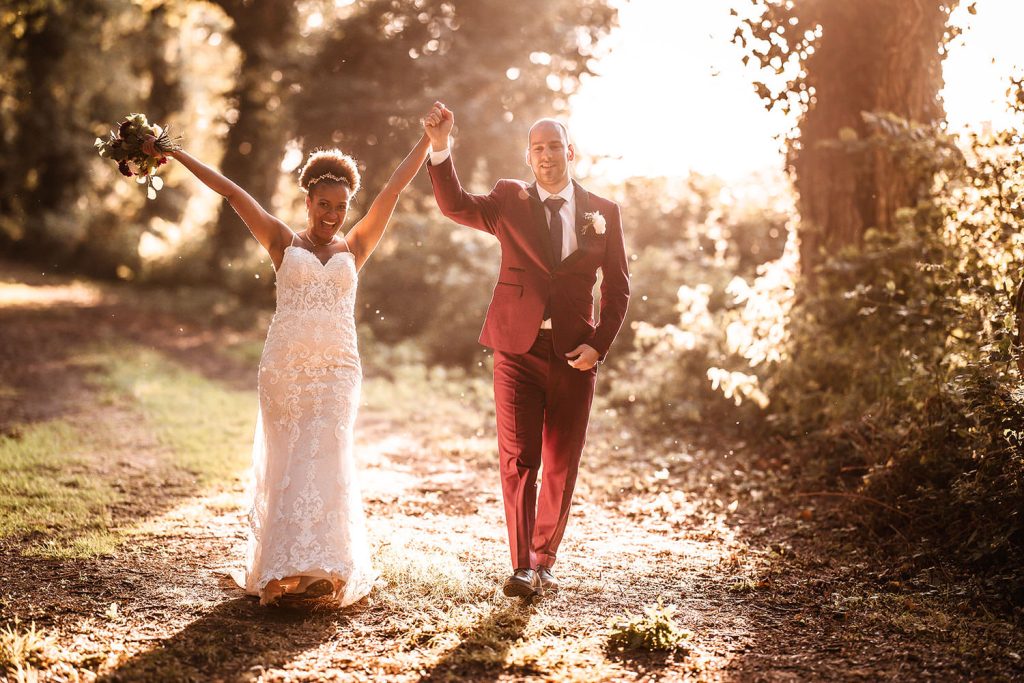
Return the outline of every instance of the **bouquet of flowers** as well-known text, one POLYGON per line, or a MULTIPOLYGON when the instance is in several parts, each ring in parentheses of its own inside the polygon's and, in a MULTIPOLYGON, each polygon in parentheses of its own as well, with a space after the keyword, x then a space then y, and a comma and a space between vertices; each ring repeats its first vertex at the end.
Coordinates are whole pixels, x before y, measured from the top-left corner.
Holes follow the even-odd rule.
POLYGON ((164 154, 180 149, 177 139, 172 139, 166 130, 156 124, 150 124, 144 114, 136 113, 129 115, 117 125, 116 131, 112 130, 107 139, 97 138, 94 143, 101 157, 117 162, 119 171, 126 177, 136 177, 138 183, 147 185, 147 197, 154 200, 157 191, 163 187, 163 180, 156 175, 157 168, 167 162, 164 154), (150 156, 143 151, 143 146, 148 136, 156 138, 154 146, 162 155, 150 156))

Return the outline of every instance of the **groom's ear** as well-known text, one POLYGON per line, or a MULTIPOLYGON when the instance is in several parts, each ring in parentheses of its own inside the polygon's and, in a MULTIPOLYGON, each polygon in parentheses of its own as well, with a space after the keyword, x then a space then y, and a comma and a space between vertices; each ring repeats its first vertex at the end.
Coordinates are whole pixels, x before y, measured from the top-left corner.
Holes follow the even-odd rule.
POLYGON ((527 147, 524 151, 524 161, 527 166, 530 166, 530 151, 527 147))
POLYGON ((569 143, 567 146, 567 159, 570 161, 574 161, 575 157, 575 149, 573 144, 569 143))

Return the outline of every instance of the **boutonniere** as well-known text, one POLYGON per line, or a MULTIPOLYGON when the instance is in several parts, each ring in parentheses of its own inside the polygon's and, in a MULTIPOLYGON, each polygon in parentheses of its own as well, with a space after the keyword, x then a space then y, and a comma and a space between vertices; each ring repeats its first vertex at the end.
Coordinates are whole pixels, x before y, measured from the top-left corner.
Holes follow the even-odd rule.
POLYGON ((592 226, 595 234, 600 235, 604 234, 606 229, 606 221, 604 217, 599 211, 584 214, 585 219, 587 221, 583 228, 583 233, 586 235, 592 226))

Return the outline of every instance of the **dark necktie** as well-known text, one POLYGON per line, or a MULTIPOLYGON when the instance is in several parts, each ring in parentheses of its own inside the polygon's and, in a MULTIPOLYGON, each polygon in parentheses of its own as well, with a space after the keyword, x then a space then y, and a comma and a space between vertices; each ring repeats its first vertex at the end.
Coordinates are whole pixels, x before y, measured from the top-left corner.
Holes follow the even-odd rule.
POLYGON ((550 218, 549 223, 551 246, 555 264, 561 263, 562 258, 563 234, 563 229, 562 220, 560 214, 560 208, 566 202, 563 198, 556 196, 551 196, 544 200, 544 204, 550 211, 550 218))

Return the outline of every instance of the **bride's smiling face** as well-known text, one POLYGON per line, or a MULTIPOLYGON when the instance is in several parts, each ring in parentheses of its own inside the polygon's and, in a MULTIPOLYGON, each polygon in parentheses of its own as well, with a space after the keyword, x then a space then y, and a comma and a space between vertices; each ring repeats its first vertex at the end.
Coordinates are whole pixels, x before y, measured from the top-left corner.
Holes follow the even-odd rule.
POLYGON ((348 186, 344 184, 331 182, 332 183, 319 183, 313 186, 306 198, 308 228, 319 241, 329 241, 344 223, 348 209, 351 192, 348 186))

